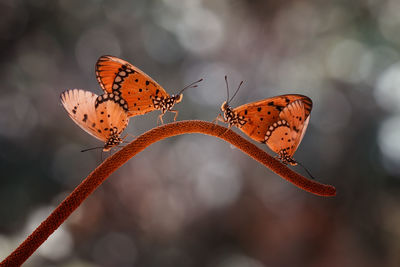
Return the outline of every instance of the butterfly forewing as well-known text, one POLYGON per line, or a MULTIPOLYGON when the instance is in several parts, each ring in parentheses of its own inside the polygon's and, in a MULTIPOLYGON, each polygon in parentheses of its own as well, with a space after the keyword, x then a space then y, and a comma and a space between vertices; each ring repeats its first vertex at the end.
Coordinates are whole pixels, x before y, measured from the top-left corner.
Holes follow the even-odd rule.
POLYGON ((129 116, 141 115, 157 109, 153 105, 153 99, 157 97, 163 98, 170 97, 163 88, 150 77, 138 68, 123 60, 112 56, 101 56, 96 65, 96 76, 101 86, 105 92, 119 94, 128 104, 128 112, 129 116))
POLYGON ((112 133, 112 130, 119 134, 125 129, 128 122, 128 118, 126 113, 120 105, 111 100, 102 102, 95 108, 95 103, 98 96, 95 94, 87 91, 76 89, 69 90, 61 94, 61 102, 71 118, 84 130, 98 139, 105 142, 109 139, 112 133))

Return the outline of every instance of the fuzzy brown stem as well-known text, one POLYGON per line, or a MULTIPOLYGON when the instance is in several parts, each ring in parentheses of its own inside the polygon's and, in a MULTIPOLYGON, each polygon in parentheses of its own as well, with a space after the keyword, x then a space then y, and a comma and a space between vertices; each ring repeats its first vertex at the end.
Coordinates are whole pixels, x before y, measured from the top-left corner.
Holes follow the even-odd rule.
POLYGON ((336 193, 336 188, 330 185, 325 185, 306 178, 296 173, 264 151, 231 130, 213 123, 202 121, 191 120, 171 123, 157 127, 139 136, 133 141, 115 154, 108 158, 93 171, 35 230, 22 244, 5 259, 0 264, 0 266, 19 266, 29 258, 32 254, 71 214, 90 194, 116 170, 130 159, 150 145, 156 142, 169 137, 190 133, 200 133, 218 137, 232 144, 279 175, 283 178, 304 190, 319 196, 334 196, 336 193))

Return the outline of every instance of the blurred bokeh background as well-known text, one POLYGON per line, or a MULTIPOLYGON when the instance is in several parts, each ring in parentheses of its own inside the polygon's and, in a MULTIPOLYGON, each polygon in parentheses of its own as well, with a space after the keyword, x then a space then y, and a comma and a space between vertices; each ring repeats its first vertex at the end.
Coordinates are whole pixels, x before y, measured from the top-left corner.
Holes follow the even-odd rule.
MULTIPOLYGON (((78 127, 67 115, 59 101, 59 94, 66 89, 81 88, 100 94, 101 90, 95 78, 94 65, 99 56, 109 54, 123 58, 147 72, 170 93, 178 92, 185 85, 200 78, 206 79, 199 87, 186 92, 182 103, 178 104, 179 120, 191 119, 214 120, 226 95, 223 75, 228 74, 232 91, 242 79, 246 82, 231 105, 236 106, 264 98, 287 93, 305 94, 313 99, 314 105, 308 130, 295 156, 321 182, 336 185, 338 193, 334 198, 321 198, 298 189, 228 144, 216 138, 200 135, 179 136, 154 144, 131 160, 108 179, 27 262, 24 266, 208 266, 212 267, 327 266, 400 266, 400 2, 395 0, 320 1, 168 0, 113 1, 93 0, 1 0, 0 9, 0 259, 4 258, 108 155, 96 150, 84 153, 79 150, 102 144, 78 127)), ((158 111, 131 120, 126 132, 137 135, 156 126, 158 111)), ((173 121, 169 113, 164 120, 173 121)))

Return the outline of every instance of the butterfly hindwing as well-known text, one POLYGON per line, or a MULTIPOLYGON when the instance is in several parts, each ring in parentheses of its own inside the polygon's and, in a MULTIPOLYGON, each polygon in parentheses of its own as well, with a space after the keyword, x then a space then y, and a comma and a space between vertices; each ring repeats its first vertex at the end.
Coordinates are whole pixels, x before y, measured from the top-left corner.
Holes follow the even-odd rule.
POLYGON ((283 147, 290 148, 286 150, 286 151, 289 156, 293 156, 299 145, 303 137, 309 122, 309 116, 306 117, 306 111, 304 102, 300 100, 296 100, 283 109, 279 116, 283 120, 287 121, 290 127, 290 132, 288 140, 288 146, 283 145, 283 147))
POLYGON ((109 101, 104 101, 95 106, 97 121, 96 125, 90 125, 96 127, 97 132, 107 135, 109 138, 112 134, 116 134, 119 136, 126 127, 128 123, 128 118, 127 114, 120 104, 117 103, 112 100, 107 100, 109 101))
POLYGON ((64 107, 74 122, 91 135, 104 142, 108 141, 111 135, 118 133, 118 135, 126 128, 128 121, 127 115, 123 108, 117 103, 111 100, 102 102, 96 108, 95 106, 97 95, 88 91, 77 89, 69 90, 61 94, 61 101, 64 107))
POLYGON ((104 91, 110 93, 114 93, 122 97, 128 104, 128 115, 131 116, 141 115, 157 109, 154 105, 153 100, 155 97, 165 98, 169 97, 168 93, 157 83, 150 77, 138 68, 126 61, 112 56, 101 56, 96 65, 96 75, 99 82, 104 91))
POLYGON ((279 120, 279 121, 275 123, 270 126, 269 127, 266 133, 265 140, 265 142, 271 150, 278 154, 279 154, 281 150, 289 151, 290 150, 294 148, 294 143, 292 139, 290 126, 289 125, 285 120, 279 120))

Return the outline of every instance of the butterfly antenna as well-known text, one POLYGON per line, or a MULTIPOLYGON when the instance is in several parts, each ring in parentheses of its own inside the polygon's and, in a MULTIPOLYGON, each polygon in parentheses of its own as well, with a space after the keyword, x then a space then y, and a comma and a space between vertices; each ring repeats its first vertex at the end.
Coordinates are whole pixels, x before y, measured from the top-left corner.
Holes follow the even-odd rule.
POLYGON ((204 80, 202 79, 199 80, 194 82, 188 85, 181 90, 177 95, 181 95, 179 94, 183 93, 183 91, 189 88, 194 88, 198 87, 197 83, 199 83, 204 80))
POLYGON ((243 83, 243 81, 241 81, 237 89, 232 97, 229 101, 229 102, 233 100, 233 99, 236 95, 241 87, 241 86, 243 83))
POLYGON ((227 94, 227 98, 226 102, 228 105, 229 99, 229 88, 228 84, 227 75, 225 75, 225 79, 227 94))
POLYGON ((308 169, 305 167, 299 162, 297 162, 308 174, 314 181, 315 179, 308 169))
POLYGON ((104 147, 92 147, 94 148, 90 148, 82 150, 80 151, 83 152, 84 152, 97 149, 101 149, 104 147))

